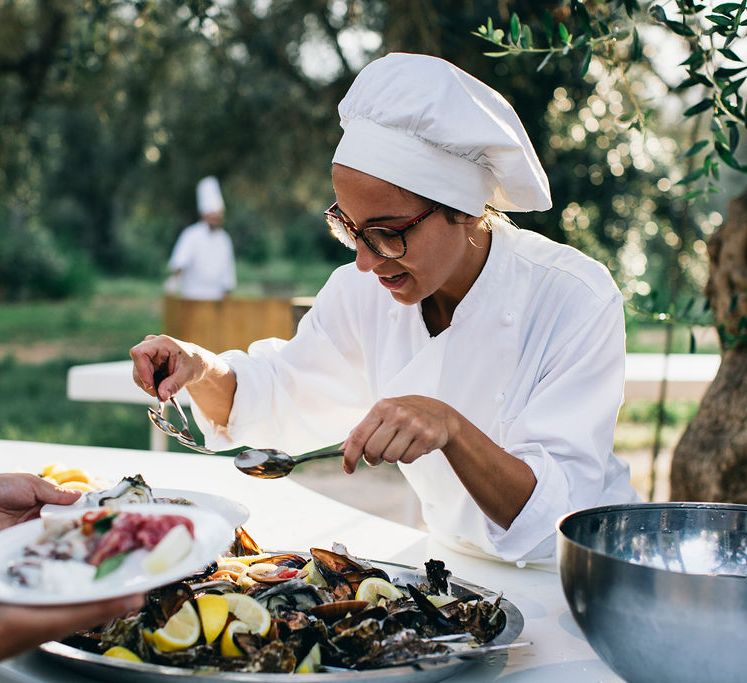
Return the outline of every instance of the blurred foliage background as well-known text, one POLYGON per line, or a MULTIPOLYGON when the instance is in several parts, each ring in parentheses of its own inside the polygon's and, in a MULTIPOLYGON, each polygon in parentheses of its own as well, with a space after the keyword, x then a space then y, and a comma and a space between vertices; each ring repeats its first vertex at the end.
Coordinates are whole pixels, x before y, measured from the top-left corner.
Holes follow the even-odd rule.
POLYGON ((335 107, 360 68, 372 58, 396 49, 441 55, 500 90, 517 109, 549 174, 556 205, 547 213, 513 216, 518 223, 579 247, 609 266, 628 299, 653 293, 666 300, 675 269, 685 274, 681 297, 698 293, 705 280, 705 239, 722 221, 723 196, 695 210, 688 225, 677 224, 681 212, 668 196, 682 169, 679 157, 693 132, 683 125, 680 98, 668 92, 677 78, 677 44, 657 26, 641 27, 644 61, 629 77, 640 98, 653 103, 654 125, 644 132, 629 130, 619 122, 626 109, 626 92, 596 58, 582 78, 571 60, 552 61, 539 72, 531 55, 497 61, 484 57, 485 43, 471 33, 489 16, 506 20, 516 10, 526 21, 546 10, 562 14, 565 3, 428 0, 258 0, 229 2, 161 0, 1 0, 0 5, 0 203, 0 297, 9 300, 92 292, 98 274, 160 276, 179 229, 194 220, 194 184, 202 176, 215 173, 223 184, 228 204, 227 225, 242 260, 255 265, 276 261, 340 263, 349 257, 327 235, 319 215, 332 199, 328 163, 340 133, 335 107))

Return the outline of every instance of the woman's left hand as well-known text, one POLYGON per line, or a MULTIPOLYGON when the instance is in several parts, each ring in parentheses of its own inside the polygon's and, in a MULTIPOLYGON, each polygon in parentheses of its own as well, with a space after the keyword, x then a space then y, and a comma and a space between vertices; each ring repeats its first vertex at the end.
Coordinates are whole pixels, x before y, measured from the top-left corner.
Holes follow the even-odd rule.
POLYGON ((351 474, 362 456, 369 465, 379 465, 382 461, 391 462, 411 463, 421 456, 435 450, 444 448, 455 435, 460 423, 458 413, 444 402, 423 396, 412 395, 383 399, 377 402, 362 421, 350 432, 344 446, 345 453, 343 467, 346 473, 351 474))
POLYGON ((37 517, 42 506, 47 503, 65 505, 74 503, 80 496, 80 492, 62 489, 32 474, 22 474, 0 474, 0 530, 37 517))

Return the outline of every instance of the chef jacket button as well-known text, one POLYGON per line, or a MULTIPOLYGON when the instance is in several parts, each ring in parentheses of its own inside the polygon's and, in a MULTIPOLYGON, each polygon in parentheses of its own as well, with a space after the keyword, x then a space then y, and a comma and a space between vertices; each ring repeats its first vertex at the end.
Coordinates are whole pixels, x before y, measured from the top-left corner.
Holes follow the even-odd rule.
POLYGON ((517 560, 516 563, 517 568, 521 569, 525 568, 527 564, 526 561, 522 560, 517 560))
POLYGON ((504 326, 511 326, 514 321, 514 315, 511 311, 507 311, 502 314, 500 323, 504 326))

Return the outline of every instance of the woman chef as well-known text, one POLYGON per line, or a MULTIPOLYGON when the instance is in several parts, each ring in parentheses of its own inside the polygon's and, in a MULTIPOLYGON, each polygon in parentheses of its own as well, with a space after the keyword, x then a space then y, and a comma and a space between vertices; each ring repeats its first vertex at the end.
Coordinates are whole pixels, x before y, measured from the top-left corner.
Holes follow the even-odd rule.
POLYGON ((624 325, 621 295, 604 267, 575 250, 515 227, 499 212, 545 210, 551 206, 547 179, 517 115, 501 95, 446 61, 425 55, 391 54, 364 67, 339 106, 344 133, 333 158, 332 179, 337 200, 325 214, 334 235, 356 252, 354 263, 335 270, 291 341, 265 340, 252 344, 248 353, 233 350, 217 356, 197 346, 164 336, 149 337, 132 349, 135 382, 153 395, 153 369, 167 361, 170 374, 157 389, 162 400, 186 386, 191 394, 195 417, 212 449, 248 444, 299 452, 345 439, 344 471, 351 473, 361 457, 372 465, 396 461, 421 500, 424 520, 437 539, 459 549, 515 561, 539 559, 553 555, 555 520, 572 509, 635 500, 627 469, 610 451, 624 380, 624 325))

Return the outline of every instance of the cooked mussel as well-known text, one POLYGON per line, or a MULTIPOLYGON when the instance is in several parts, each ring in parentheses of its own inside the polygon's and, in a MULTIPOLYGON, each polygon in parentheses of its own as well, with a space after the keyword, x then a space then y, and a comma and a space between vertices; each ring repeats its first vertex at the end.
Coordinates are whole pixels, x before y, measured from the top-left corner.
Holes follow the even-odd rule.
POLYGON ((256 555, 262 553, 262 551, 260 547, 242 526, 235 529, 235 536, 233 544, 231 546, 230 551, 234 556, 251 555, 256 555))
POLYGON ((382 570, 349 555, 313 547, 310 551, 316 568, 325 580, 337 600, 348 600, 353 598, 358 587, 365 578, 372 577, 378 577, 390 582, 389 576, 382 570))
POLYGON ((188 584, 180 582, 158 588, 147 593, 143 612, 144 626, 152 628, 161 628, 182 606, 188 600, 194 600, 194 592, 188 584))
POLYGON ((354 600, 340 600, 319 605, 310 609, 310 613, 319 618, 327 622, 332 623, 337 621, 349 614, 354 614, 362 611, 369 607, 368 601, 354 600))
POLYGON ((302 579, 292 579, 281 583, 272 585, 262 590, 258 590, 253 593, 254 598, 272 612, 280 607, 289 608, 306 611, 327 601, 327 596, 322 593, 320 589, 312 584, 305 583, 302 579))

